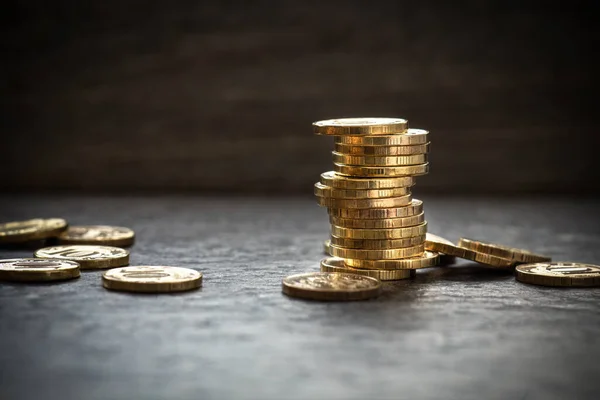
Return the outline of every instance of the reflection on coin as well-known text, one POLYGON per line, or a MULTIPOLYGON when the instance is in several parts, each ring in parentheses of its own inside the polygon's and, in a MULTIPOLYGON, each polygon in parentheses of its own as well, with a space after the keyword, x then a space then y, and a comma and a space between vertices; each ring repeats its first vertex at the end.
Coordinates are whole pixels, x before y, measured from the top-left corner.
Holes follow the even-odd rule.
POLYGON ((348 259, 371 260, 392 260, 404 258, 421 256, 424 251, 424 245, 418 245, 410 247, 390 249, 379 249, 375 250, 367 249, 352 249, 344 248, 334 245, 330 245, 329 253, 333 256, 348 259))
POLYGON ((202 283, 202 274, 195 270, 187 268, 160 266, 134 266, 130 267, 116 268, 107 271, 103 274, 102 281, 105 288, 113 290, 149 293, 161 293, 186 291, 199 288, 202 283))
POLYGON ((339 174, 346 176, 363 177, 389 177, 412 176, 418 176, 427 174, 429 171, 429 163, 419 164, 420 165, 397 166, 387 166, 383 167, 379 166, 356 166, 334 163, 334 171, 339 174))
POLYGON ((404 196, 410 193, 409 188, 405 187, 382 189, 363 189, 359 190, 353 189, 340 189, 327 186, 317 181, 314 186, 314 194, 319 197, 339 199, 365 199, 388 198, 402 196, 404 196))
POLYGON ((348 155, 335 152, 332 152, 334 163, 357 166, 409 166, 427 163, 428 159, 426 154, 403 155, 397 156, 372 156, 368 155, 364 156, 358 155, 348 155))
POLYGON ((334 140, 336 144, 367 146, 403 146, 418 145, 428 143, 428 131, 420 129, 409 128, 406 133, 402 134, 367 136, 336 136, 334 140))
POLYGON ((416 215, 398 218, 378 219, 349 219, 330 216, 329 220, 332 225, 334 225, 346 228, 369 229, 387 229, 414 226, 424 223, 425 219, 424 212, 416 215))
POLYGON ((88 226, 71 226, 57 238, 60 244, 84 244, 97 245, 122 246, 129 246, 133 244, 135 235, 133 230, 124 227, 96 225, 88 226))
POLYGON ((317 203, 323 207, 334 208, 362 209, 377 208, 394 208, 408 206, 412 200, 411 195, 404 195, 395 197, 387 198, 359 199, 340 199, 328 197, 317 197, 317 203))
POLYGON ((516 267, 516 279, 521 282, 533 284, 537 285, 561 287, 596 287, 600 286, 600 266, 579 263, 567 262, 553 262, 547 263, 524 264, 516 267))
POLYGON ((50 219, 34 219, 23 221, 19 221, 4 223, 0 223, 0 243, 20 243, 28 241, 44 239, 57 236, 67 228, 67 223, 64 219, 56 218, 50 219))
POLYGON ((324 272, 290 275, 282 280, 282 292, 289 296, 302 298, 306 299, 328 301, 341 301, 364 300, 376 297, 380 295, 382 289, 381 282, 374 278, 355 274, 324 272))
POLYGON ((325 240, 323 244, 323 249, 325 254, 329 255, 329 247, 331 243, 331 241, 329 240, 325 240))
POLYGON ((342 154, 352 155, 375 156, 396 156, 401 155, 424 154, 429 153, 429 143, 417 145, 403 146, 368 146, 348 145, 337 143, 335 145, 335 151, 342 154))
POLYGON ((335 217, 353 219, 374 219, 397 218, 405 217, 419 214, 423 212, 423 201, 416 199, 412 199, 412 201, 406 206, 388 208, 374 209, 353 209, 335 208, 331 207, 327 209, 330 216, 335 217))
POLYGON ((486 254, 457 246, 448 240, 433 234, 430 234, 426 236, 425 248, 428 250, 442 253, 449 256, 453 256, 477 262, 489 266, 503 268, 509 268, 515 265, 513 260, 486 254))
POLYGON ((24 258, 22 259, 10 259, 0 260, 0 280, 11 281, 34 282, 41 282, 65 280, 76 278, 80 276, 80 270, 78 262, 63 260, 50 260, 31 258, 24 258))
POLYGON ((439 264, 439 257, 438 253, 426 251, 422 255, 415 257, 392 260, 385 260, 381 259, 373 260, 351 259, 346 259, 345 262, 348 266, 358 268, 388 270, 407 269, 417 269, 435 266, 439 264))
POLYGON ((347 228, 331 225, 331 234, 340 238, 361 239, 375 239, 379 240, 388 239, 399 239, 425 235, 427 230, 427 222, 415 226, 387 229, 363 229, 347 228))
POLYGON ((411 247, 417 245, 421 245, 425 243, 425 235, 422 235, 398 239, 358 239, 342 238, 332 235, 330 244, 331 244, 346 248, 355 249, 366 249, 381 250, 398 248, 411 247))
POLYGON ((320 184, 334 188, 350 190, 385 189, 404 187, 412 187, 415 183, 415 179, 409 176, 390 178, 355 178, 343 176, 338 174, 333 171, 329 171, 321 174, 320 184))
POLYGON ((551 260, 551 258, 546 256, 535 254, 526 250, 511 247, 502 245, 484 242, 465 238, 461 238, 457 246, 492 255, 513 260, 514 262, 525 263, 546 262, 551 260))
POLYGON ((127 265, 129 262, 129 252, 121 248, 109 246, 81 245, 62 245, 43 248, 36 251, 33 255, 38 258, 47 258, 76 261, 80 266, 81 269, 98 269, 115 267, 127 265))
POLYGON ((405 119, 393 118, 365 117, 367 118, 344 118, 319 121, 313 123, 313 130, 315 134, 322 135, 331 135, 335 136, 352 135, 380 135, 399 133, 405 133, 408 127, 408 123, 405 119))
POLYGON ((343 259, 334 257, 332 257, 321 260, 321 272, 328 272, 351 273, 368 276, 384 281, 388 281, 408 279, 416 275, 414 270, 405 269, 391 270, 362 269, 350 267, 345 264, 343 259))

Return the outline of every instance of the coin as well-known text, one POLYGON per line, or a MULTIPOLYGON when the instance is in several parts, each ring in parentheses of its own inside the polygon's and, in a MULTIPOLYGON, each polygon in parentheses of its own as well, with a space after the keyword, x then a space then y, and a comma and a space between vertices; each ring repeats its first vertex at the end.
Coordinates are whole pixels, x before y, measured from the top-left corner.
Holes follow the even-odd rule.
POLYGON ((24 258, 22 259, 10 259, 0 260, 0 280, 10 281, 33 282, 41 282, 65 280, 76 278, 80 276, 80 270, 78 262, 63 260, 48 260, 32 258, 24 258))
POLYGON ((409 128, 406 133, 402 134, 369 136, 337 136, 333 139, 336 144, 354 145, 365 146, 403 146, 424 144, 428 142, 428 131, 420 129, 409 128))
POLYGON ((374 219, 397 218, 410 216, 419 214, 423 212, 423 201, 416 199, 412 199, 411 203, 406 206, 391 208, 369 209, 347 209, 331 207, 328 210, 329 215, 335 217, 353 219, 374 219))
POLYGON ((83 244, 98 245, 121 246, 129 246, 133 244, 135 235, 133 230, 124 227, 95 225, 89 226, 71 226, 64 232, 59 235, 58 240, 59 244, 83 244))
POLYGON ((362 275, 369 276, 384 281, 388 281, 408 279, 413 277, 416 275, 415 271, 406 269, 390 270, 362 269, 350 267, 345 264, 343 259, 334 257, 331 257, 321 260, 320 267, 322 272, 352 273, 362 275))
POLYGON ((368 117, 366 118, 343 118, 318 121, 313 123, 313 130, 315 134, 322 135, 331 135, 335 136, 352 135, 382 135, 396 133, 405 133, 408 127, 408 120, 397 118, 390 118, 368 117))
POLYGON ((397 248, 411 247, 416 245, 425 244, 425 235, 421 235, 417 236, 399 239, 384 239, 380 240, 368 239, 354 239, 337 237, 332 235, 330 244, 336 245, 340 247, 358 249, 364 249, 381 250, 397 248))
POLYGON ((327 171, 329 172, 322 173, 320 181, 323 185, 334 188, 350 190, 385 189, 408 187, 414 186, 415 179, 409 176, 385 178, 353 178, 344 176, 337 174, 333 171, 327 171))
POLYGON ((387 229, 363 229, 345 228, 334 225, 331 226, 331 234, 335 236, 354 239, 398 239, 423 235, 425 235, 427 228, 427 222, 422 224, 410 227, 387 229))
POLYGON ((465 238, 461 238, 459 241, 458 246, 483 253, 512 260, 521 263, 532 263, 549 261, 552 259, 546 256, 535 254, 526 250, 519 249, 497 244, 489 243, 465 238))
POLYGON ((428 159, 426 154, 403 155, 397 156, 376 156, 348 155, 335 152, 332 152, 334 163, 353 166, 409 166, 427 163, 428 159))
POLYGON ((409 205, 411 202, 411 196, 409 195, 398 196, 398 197, 374 199, 338 199, 327 197, 317 197, 318 204, 325 207, 334 208, 367 209, 370 208, 395 208, 409 205))
POLYGON ((387 177, 410 176, 418 176, 427 174, 429 171, 429 163, 419 164, 420 165, 400 166, 389 166, 385 167, 369 166, 354 166, 336 163, 334 163, 334 169, 336 173, 347 176, 374 177, 387 177))
POLYGON ((329 255, 329 247, 331 243, 331 241, 329 240, 325 240, 323 243, 323 249, 325 254, 329 255))
POLYGON ((375 250, 367 249, 355 249, 343 248, 332 244, 330 246, 329 253, 333 256, 348 259, 371 260, 388 260, 419 256, 423 254, 424 250, 424 245, 418 245, 410 247, 389 249, 379 249, 375 250))
POLYGON ((377 260, 347 259, 344 261, 349 267, 360 268, 382 270, 403 270, 407 269, 411 270, 435 266, 439 264, 439 257, 438 253, 426 251, 423 254, 415 257, 400 259, 385 260, 381 259, 377 260))
POLYGON ((282 292, 288 296, 314 300, 331 301, 342 301, 365 300, 379 296, 381 294, 382 286, 380 281, 372 277, 355 274, 326 272, 315 272, 288 276, 282 280, 282 292))
POLYGON ((330 216, 330 223, 338 226, 347 228, 370 229, 384 229, 414 226, 421 224, 426 221, 423 213, 417 215, 399 218, 381 219, 349 219, 330 216))
POLYGON ((551 263, 539 263, 518 265, 516 268, 516 279, 521 282, 544 286, 567 287, 596 287, 600 286, 600 266, 579 263, 567 262, 553 262, 551 263))
POLYGON ((348 145, 339 143, 335 143, 334 148, 335 152, 348 155, 365 156, 395 156, 419 154, 427 154, 429 151, 430 143, 428 142, 424 144, 405 146, 370 146, 348 145))
POLYGON ((345 189, 339 189, 326 186, 319 182, 314 184, 314 194, 319 197, 342 199, 365 199, 386 198, 404 196, 410 193, 408 188, 404 187, 385 189, 367 189, 363 190, 345 189))
POLYGON ((123 266, 129 264, 129 252, 121 248, 109 246, 83 245, 61 245, 57 246, 48 247, 37 250, 33 255, 37 258, 46 258, 66 260, 70 260, 79 263, 81 269, 99 269, 123 266))
POLYGON ((472 250, 459 247, 447 240, 438 236, 431 234, 427 236, 425 246, 426 250, 440 252, 450 256, 453 256, 473 261, 489 266, 505 268, 511 267, 515 264, 513 260, 482 253, 472 250))
POLYGON ((64 219, 56 218, 49 219, 34 219, 4 223, 0 223, 0 243, 8 243, 12 244, 55 237, 67 228, 67 223, 64 219))
POLYGON ((202 274, 195 270, 187 268, 160 266, 132 266, 130 267, 118 268, 110 269, 103 274, 102 281, 104 287, 108 289, 121 291, 151 293, 162 293, 186 291, 199 288, 202 283, 202 274))

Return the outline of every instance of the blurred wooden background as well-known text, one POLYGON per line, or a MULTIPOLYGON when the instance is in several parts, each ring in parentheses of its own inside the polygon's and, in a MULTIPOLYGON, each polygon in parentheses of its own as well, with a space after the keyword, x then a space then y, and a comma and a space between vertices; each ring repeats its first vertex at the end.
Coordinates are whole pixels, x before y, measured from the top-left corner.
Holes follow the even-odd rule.
POLYGON ((573 1, 557 5, 551 2, 343 1, 71 1, 59 0, 52 2, 6 2, 3 13, 2 132, 0 166, 2 170, 1 191, 78 190, 86 191, 177 190, 253 193, 309 193, 320 172, 331 169, 331 139, 311 135, 311 121, 342 116, 397 116, 407 118, 412 126, 432 131, 431 175, 419 179, 417 190, 434 192, 521 193, 599 193, 594 140, 597 134, 598 63, 594 57, 599 36, 591 2, 573 1))

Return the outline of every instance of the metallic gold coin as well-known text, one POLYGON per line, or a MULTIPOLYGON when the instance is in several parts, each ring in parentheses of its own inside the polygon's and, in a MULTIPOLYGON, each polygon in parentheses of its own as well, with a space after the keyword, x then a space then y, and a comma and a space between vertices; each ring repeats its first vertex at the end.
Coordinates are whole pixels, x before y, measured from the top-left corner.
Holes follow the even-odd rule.
POLYGON ((420 154, 427 154, 429 151, 430 143, 428 142, 424 144, 405 146, 370 146, 348 145, 339 143, 335 143, 334 151, 341 154, 360 156, 398 156, 420 154))
POLYGON ((406 133, 402 134, 369 136, 338 136, 334 138, 334 143, 338 144, 365 146, 403 146, 418 145, 428 143, 428 131, 420 129, 409 128, 406 133))
POLYGON ((330 223, 334 225, 347 228, 368 229, 387 229, 405 227, 420 225, 425 222, 425 217, 424 212, 420 214, 406 217, 385 219, 348 219, 329 216, 330 223))
POLYGON ((362 275, 369 276, 384 281, 388 281, 410 279, 416 275, 415 271, 406 269, 402 270, 386 270, 366 269, 362 269, 350 267, 345 264, 343 259, 334 257, 332 257, 321 260, 320 267, 322 272, 352 273, 362 275))
POLYGON ((425 251, 422 255, 415 257, 391 260, 372 260, 352 259, 348 259, 344 261, 349 267, 382 270, 404 270, 408 269, 411 270, 436 266, 439 264, 439 257, 438 253, 425 251))
POLYGON ((512 260, 519 263, 527 263, 546 262, 551 260, 551 257, 535 254, 526 250, 519 249, 497 244, 489 243, 465 238, 461 238, 459 241, 458 246, 483 253, 512 260))
POLYGON ((381 250, 398 248, 411 247, 424 244, 425 242, 425 235, 421 235, 417 236, 400 239, 385 239, 381 240, 363 239, 353 239, 336 237, 332 235, 330 244, 332 244, 340 247, 356 249, 364 249, 381 250))
POLYGON ((425 235, 427 228, 427 222, 422 224, 410 227, 387 229, 363 229, 345 228, 334 225, 331 226, 331 234, 338 237, 357 239, 398 239, 423 235, 425 235))
POLYGON ((513 260, 482 253, 456 246, 455 244, 445 239, 431 234, 427 236, 425 247, 428 250, 442 253, 447 255, 461 258, 477 262, 486 265, 495 267, 506 268, 512 267, 515 264, 513 260))
POLYGON ((375 250, 365 249, 355 249, 343 248, 332 244, 330 246, 329 253, 333 256, 347 259, 370 260, 391 260, 404 258, 421 256, 424 251, 424 245, 418 245, 411 247, 375 250))
POLYGON ((368 117, 366 118, 344 118, 318 121, 313 123, 313 130, 315 134, 322 135, 342 136, 347 135, 381 135, 401 133, 406 133, 408 126, 408 120, 397 118, 388 118, 368 117))
POLYGON ((353 178, 344 176, 337 174, 333 171, 327 171, 329 172, 322 173, 320 181, 323 185, 338 189, 353 190, 367 190, 380 189, 407 188, 413 186, 415 183, 415 179, 408 176, 403 177, 381 178, 353 178))
POLYGON ((7 243, 11 244, 43 239, 45 239, 57 236, 67 228, 67 223, 64 219, 56 218, 52 218, 50 219, 33 219, 29 220, 4 223, 0 223, 0 243, 7 243))
POLYGON ((353 219, 374 219, 397 218, 405 217, 419 214, 423 212, 423 204, 421 200, 416 199, 412 199, 411 203, 406 206, 391 208, 369 209, 348 209, 332 207, 328 208, 329 215, 333 217, 353 219))
POLYGON ((518 265, 516 268, 516 279, 521 282, 538 285, 560 287, 596 287, 600 286, 600 266, 579 263, 567 262, 554 262, 552 263, 541 263, 518 265))
POLYGON ((398 166, 389 166, 385 167, 369 166, 354 166, 336 163, 334 163, 334 169, 336 173, 347 176, 364 177, 387 177, 410 176, 418 176, 427 174, 429 171, 429 163, 419 164, 420 165, 398 166))
POLYGON ((57 238, 60 244, 83 244, 98 245, 121 246, 129 246, 134 243, 135 235, 134 231, 128 228, 114 226, 93 225, 89 226, 71 226, 57 238))
POLYGON ((365 300, 379 296, 381 294, 382 286, 380 281, 372 277, 355 274, 343 273, 321 272, 290 275, 282 280, 282 292, 289 296, 313 300, 330 301, 342 301, 365 300))
POLYGON ((160 266, 130 266, 132 267, 115 268, 107 271, 103 274, 102 281, 104 287, 108 289, 122 291, 148 293, 165 293, 186 291, 196 289, 200 287, 202 283, 202 274, 195 270, 187 268, 160 266))
POLYGON ((411 203, 411 195, 398 196, 398 197, 374 199, 339 199, 327 197, 317 197, 318 204, 325 207, 334 208, 362 209, 377 208, 394 208, 406 206, 411 203))
POLYGON ((22 259, 10 259, 0 260, 0 280, 10 281, 33 282, 41 282, 67 280, 80 277, 80 271, 79 264, 73 261, 59 260, 48 260, 32 258, 24 258, 22 259))
POLYGON ((335 152, 332 152, 334 163, 353 166, 409 166, 427 163, 428 159, 426 154, 421 154, 394 156, 375 156, 347 155, 335 152))
POLYGON ((409 188, 404 187, 385 189, 369 189, 365 190, 343 189, 339 189, 326 186, 319 182, 314 184, 314 194, 319 197, 339 199, 368 199, 387 198, 403 196, 410 194, 409 188))
POLYGON ((36 251, 33 255, 38 258, 45 258, 65 260, 69 260, 77 262, 82 270, 89 269, 97 269, 117 267, 129 264, 129 252, 121 248, 109 246, 81 245, 62 245, 43 248, 36 251))
POLYGON ((328 255, 329 253, 329 247, 331 243, 331 241, 329 240, 325 240, 323 244, 323 247, 324 253, 328 255))

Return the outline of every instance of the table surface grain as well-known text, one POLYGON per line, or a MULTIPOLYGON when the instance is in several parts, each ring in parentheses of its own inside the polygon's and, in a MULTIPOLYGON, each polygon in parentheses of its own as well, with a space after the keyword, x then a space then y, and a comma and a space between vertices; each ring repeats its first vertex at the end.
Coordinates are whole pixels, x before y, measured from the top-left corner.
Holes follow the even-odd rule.
MULTIPOLYGON (((386 284, 382 297, 368 302, 324 303, 291 299, 280 293, 281 278, 289 274, 317 270, 328 228, 326 212, 307 198, 5 196, 0 199, 0 220, 61 216, 76 224, 94 223, 124 225, 137 231, 137 243, 132 247, 131 265, 174 265, 198 269, 205 275, 202 290, 182 294, 138 295, 107 291, 101 287, 101 271, 84 272, 77 281, 49 284, 0 283, 0 399, 60 398, 65 399, 534 399, 596 398, 599 390, 600 289, 556 289, 521 284, 511 275, 462 262, 450 267, 421 270, 414 280, 386 284)), ((423 199, 431 232, 456 240, 461 236, 485 239, 549 254, 555 259, 600 263, 600 204, 597 200, 492 198, 451 198, 431 196, 423 199)), ((1 258, 29 256, 32 250, 0 249, 1 258)))

